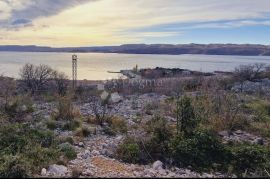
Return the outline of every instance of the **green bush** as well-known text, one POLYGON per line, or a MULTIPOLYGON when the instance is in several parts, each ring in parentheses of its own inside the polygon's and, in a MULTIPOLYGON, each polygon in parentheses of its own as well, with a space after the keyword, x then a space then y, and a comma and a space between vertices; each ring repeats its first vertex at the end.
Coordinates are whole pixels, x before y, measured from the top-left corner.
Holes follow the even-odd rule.
POLYGON ((70 143, 63 143, 59 145, 60 150, 68 160, 72 160, 76 158, 77 157, 77 153, 76 152, 70 143))
POLYGON ((140 148, 138 144, 137 143, 134 138, 129 137, 127 138, 126 138, 122 144, 118 146, 116 153, 116 158, 117 158, 125 162, 130 163, 138 163, 140 160, 140 148))
POLYGON ((185 135, 191 135, 194 130, 197 126, 198 124, 198 120, 196 119, 193 106, 191 102, 191 98, 185 96, 181 98, 179 98, 177 99, 176 104, 176 110, 175 110, 177 121, 177 131, 178 133, 182 133, 185 135))
POLYGON ((11 125, 8 124, 0 126, 0 177, 30 177, 35 173, 40 172, 42 168, 47 166, 53 162, 58 158, 60 153, 56 146, 53 134, 49 132, 40 131, 32 128, 28 125, 21 125, 15 124, 11 125))
POLYGON ((188 138, 183 137, 179 136, 172 140, 170 146, 170 150, 171 156, 174 162, 177 166, 184 167, 191 166, 195 169, 200 170, 208 169, 214 166, 212 164, 224 164, 225 156, 229 156, 228 154, 219 140, 216 135, 211 132, 207 131, 195 131, 193 135, 188 138))
POLYGON ((0 177, 3 178, 24 178, 29 177, 29 175, 28 171, 30 170, 29 168, 29 164, 19 156, 15 156, 5 155, 0 158, 1 165, 0 166, 0 177))
POLYGON ((158 116, 156 116, 146 123, 146 127, 145 130, 147 133, 148 138, 145 142, 146 149, 153 159, 158 160, 162 160, 166 158, 168 154, 168 149, 169 143, 171 139, 172 135, 171 129, 166 119, 162 117, 158 116))
POLYGON ((32 108, 33 103, 31 97, 27 96, 15 96, 6 104, 5 105, 4 110, 6 114, 13 118, 17 117, 21 117, 22 115, 30 113, 34 111, 33 106, 32 108))
POLYGON ((264 171, 265 169, 269 171, 270 169, 270 150, 269 148, 265 146, 248 144, 244 144, 240 144, 231 146, 227 146, 232 156, 230 163, 233 169, 233 172, 237 173, 238 175, 242 175, 242 174, 247 172, 251 173, 264 171))
POLYGON ((64 143, 68 143, 72 145, 74 144, 74 141, 72 137, 60 137, 57 139, 57 143, 60 144, 64 143))
POLYGON ((48 129, 53 130, 55 130, 57 128, 57 124, 55 120, 48 120, 46 123, 48 129))
POLYGON ((246 107, 252 111, 255 115, 255 120, 259 122, 264 121, 262 122, 269 121, 270 121, 270 102, 263 100, 258 100, 254 101, 246 105, 246 107))
POLYGON ((81 122, 77 120, 72 120, 65 122, 65 123, 62 127, 63 131, 64 130, 74 131, 75 130, 81 126, 81 122))

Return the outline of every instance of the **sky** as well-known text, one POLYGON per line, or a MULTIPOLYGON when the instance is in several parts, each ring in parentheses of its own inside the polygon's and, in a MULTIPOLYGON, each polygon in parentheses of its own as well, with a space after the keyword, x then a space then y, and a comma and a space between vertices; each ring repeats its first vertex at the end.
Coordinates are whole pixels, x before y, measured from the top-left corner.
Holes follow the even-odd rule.
POLYGON ((201 44, 218 43, 259 44, 270 45, 270 0, 228 0, 224 1, 220 0, 0 0, 0 45, 36 45, 58 47, 89 46, 99 46, 141 43, 152 44, 178 44, 197 43, 201 44))

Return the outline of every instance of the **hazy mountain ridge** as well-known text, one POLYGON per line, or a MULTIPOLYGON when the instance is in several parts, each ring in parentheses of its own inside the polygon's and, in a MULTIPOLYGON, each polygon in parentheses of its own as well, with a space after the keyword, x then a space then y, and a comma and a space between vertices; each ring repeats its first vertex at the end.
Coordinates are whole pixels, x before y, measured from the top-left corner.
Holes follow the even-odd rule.
POLYGON ((244 45, 230 44, 211 44, 207 45, 197 44, 181 44, 177 45, 163 44, 153 44, 149 45, 143 44, 124 44, 126 45, 114 46, 110 46, 88 47, 75 47, 57 48, 42 46, 36 46, 32 45, 32 46, 7 45, 0 46, 0 51, 7 51, 30 52, 91 52, 114 53, 139 54, 169 54, 173 55, 188 54, 195 54, 218 55, 232 55, 255 56, 270 56, 270 46, 264 45, 252 45, 248 44, 244 45))

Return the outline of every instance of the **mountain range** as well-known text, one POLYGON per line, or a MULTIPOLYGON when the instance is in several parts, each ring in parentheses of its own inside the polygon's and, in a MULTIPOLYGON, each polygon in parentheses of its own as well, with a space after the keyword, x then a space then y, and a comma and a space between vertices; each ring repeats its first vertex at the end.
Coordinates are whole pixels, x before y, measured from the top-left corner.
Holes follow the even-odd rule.
POLYGON ((114 46, 107 46, 85 47, 64 47, 58 48, 42 46, 37 46, 33 45, 29 46, 9 45, 0 45, 0 51, 28 52, 60 52, 85 53, 89 52, 110 53, 140 54, 167 54, 171 55, 190 54, 220 55, 230 55, 253 56, 270 56, 270 46, 266 45, 238 44, 206 44, 208 45, 200 44, 180 44, 176 45, 166 44, 149 44, 151 45, 143 44, 124 44, 126 45, 114 46))

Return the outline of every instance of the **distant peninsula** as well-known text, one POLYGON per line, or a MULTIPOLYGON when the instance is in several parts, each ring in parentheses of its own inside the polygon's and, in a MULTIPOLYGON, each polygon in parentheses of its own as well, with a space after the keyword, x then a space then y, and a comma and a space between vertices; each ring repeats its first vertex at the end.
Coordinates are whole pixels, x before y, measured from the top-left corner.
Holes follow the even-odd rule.
POLYGON ((166 54, 170 55, 193 54, 218 55, 229 55, 252 56, 270 56, 270 45, 239 44, 194 44, 180 44, 176 45, 166 44, 124 44, 126 45, 114 46, 107 46, 85 47, 69 47, 57 48, 42 46, 37 46, 33 45, 29 46, 11 45, 0 45, 0 51, 26 52, 59 52, 82 53, 94 52, 99 53, 112 53, 135 54, 166 54))

